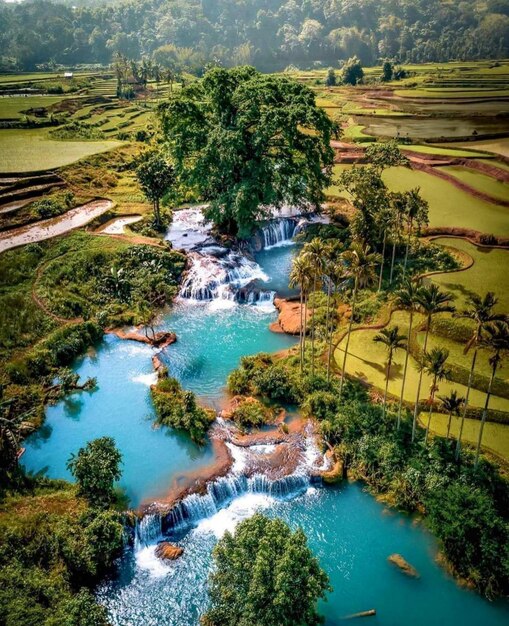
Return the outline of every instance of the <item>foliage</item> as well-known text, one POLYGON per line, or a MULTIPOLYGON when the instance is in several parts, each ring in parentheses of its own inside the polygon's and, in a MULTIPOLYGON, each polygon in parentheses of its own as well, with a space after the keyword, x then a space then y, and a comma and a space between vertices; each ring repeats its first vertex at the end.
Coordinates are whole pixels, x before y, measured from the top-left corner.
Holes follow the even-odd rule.
POLYGON ((87 498, 91 506, 102 508, 109 506, 115 499, 114 483, 119 480, 121 473, 120 467, 122 456, 116 448, 114 440, 110 437, 103 437, 90 442, 75 455, 73 454, 66 465, 78 483, 80 494, 87 498))
POLYGON ((231 414, 231 418, 242 428, 256 426, 260 426, 269 422, 273 417, 273 412, 262 404, 258 399, 248 397, 238 401, 231 414))
POLYGON ((184 391, 176 379, 169 377, 162 377, 151 389, 156 415, 157 423, 170 427, 187 431, 192 439, 199 443, 203 442, 211 421, 208 412, 197 404, 195 395, 189 391, 184 391))
POLYGON ((84 501, 76 497, 75 488, 66 483, 25 477, 23 490, 2 500, 0 516, 0 611, 3 625, 35 626, 41 624, 49 626, 106 626, 107 621, 105 609, 97 605, 90 590, 110 568, 123 549, 125 539, 122 516, 112 511, 90 513, 84 501))
POLYGON ((74 196, 71 191, 64 194, 57 194, 37 201, 32 204, 30 208, 30 212, 35 219, 45 219, 58 216, 74 206, 74 196))
POLYGON ((227 532, 214 549, 215 568, 209 578, 209 588, 211 607, 202 619, 202 624, 209 626, 271 626, 316 625, 322 622, 317 613, 316 602, 330 590, 328 578, 308 547, 306 537, 302 530, 292 531, 282 520, 272 520, 259 513, 237 525, 234 536, 227 532))
POLYGON ((336 127, 316 104, 314 94, 309 88, 286 77, 261 75, 253 67, 241 67, 229 70, 215 67, 206 73, 202 82, 184 88, 160 107, 160 115, 167 148, 173 160, 179 181, 200 192, 201 196, 210 203, 209 216, 220 229, 244 237, 250 234, 257 220, 266 217, 269 205, 279 207, 285 203, 318 207, 323 199, 322 188, 328 184, 334 153, 329 144, 336 127))
POLYGON ((330 87, 335 86, 337 81, 336 74, 334 68, 332 68, 332 67, 328 69, 327 74, 325 81, 326 86, 330 87))
POLYGON ((344 65, 342 69, 342 80, 345 84, 354 86, 358 84, 362 83, 364 76, 364 72, 362 68, 360 60, 356 56, 350 58, 344 65))
POLYGON ((372 0, 349 2, 273 0, 269 3, 253 0, 245 2, 240 11, 238 0, 222 0, 214 4, 185 0, 177 0, 169 4, 161 0, 141 0, 134 11, 129 3, 79 1, 55 4, 47 0, 34 3, 2 3, 0 17, 3 35, 0 50, 0 57, 24 70, 36 68, 40 64, 109 63, 118 52, 130 59, 153 58, 156 63, 175 72, 188 71, 199 73, 208 62, 230 65, 252 64, 264 71, 282 70, 291 64, 301 67, 312 67, 316 62, 324 67, 337 64, 337 60, 358 55, 363 64, 377 64, 379 57, 397 59, 402 62, 436 62, 452 59, 507 58, 509 18, 506 4, 502 1, 443 2, 439 0, 420 2, 400 0, 396 3, 383 3, 372 0))
POLYGON ((160 151, 153 149, 145 152, 139 157, 136 172, 139 183, 146 197, 153 202, 154 206, 155 222, 156 228, 161 228, 161 218, 159 206, 161 198, 170 191, 175 183, 175 173, 173 167, 167 163, 160 151))

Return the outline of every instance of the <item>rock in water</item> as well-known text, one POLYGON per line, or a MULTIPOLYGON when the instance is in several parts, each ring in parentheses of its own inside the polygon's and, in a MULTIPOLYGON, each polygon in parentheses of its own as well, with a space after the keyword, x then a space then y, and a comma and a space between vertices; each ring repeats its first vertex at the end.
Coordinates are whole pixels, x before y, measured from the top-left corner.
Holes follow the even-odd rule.
POLYGON ((182 555, 184 551, 181 547, 175 545, 168 542, 162 542, 157 545, 155 552, 156 556, 161 559, 171 561, 178 559, 182 555))
POLYGON ((419 578, 420 576, 417 570, 410 564, 399 554, 396 553, 389 556, 388 561, 399 568, 402 572, 408 576, 415 578, 419 578))

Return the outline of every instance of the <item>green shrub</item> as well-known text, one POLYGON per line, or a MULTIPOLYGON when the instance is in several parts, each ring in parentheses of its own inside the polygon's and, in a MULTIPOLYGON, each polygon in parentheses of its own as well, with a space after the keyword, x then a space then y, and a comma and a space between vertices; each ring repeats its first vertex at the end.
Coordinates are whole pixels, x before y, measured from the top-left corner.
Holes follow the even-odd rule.
POLYGON ((195 396, 192 392, 183 390, 176 379, 168 377, 159 379, 156 385, 151 388, 157 423, 170 427, 188 432, 192 439, 197 442, 202 443, 211 422, 211 418, 206 410, 197 405, 195 396))

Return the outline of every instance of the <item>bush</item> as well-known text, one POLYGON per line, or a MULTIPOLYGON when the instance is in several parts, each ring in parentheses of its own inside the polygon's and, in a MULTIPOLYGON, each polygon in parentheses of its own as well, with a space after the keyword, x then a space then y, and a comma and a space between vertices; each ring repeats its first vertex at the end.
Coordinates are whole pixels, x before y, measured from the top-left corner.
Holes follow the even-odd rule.
POLYGON ((192 439, 199 443, 203 442, 211 421, 210 417, 206 410, 197 405, 195 395, 191 392, 183 390, 177 380, 169 377, 159 379, 156 385, 151 388, 153 402, 155 407, 157 423, 188 432, 192 439))
POLYGON ((231 418, 242 428, 246 427, 259 426, 270 422, 273 417, 272 411, 263 405, 260 401, 253 398, 245 398, 240 401, 231 413, 231 418))

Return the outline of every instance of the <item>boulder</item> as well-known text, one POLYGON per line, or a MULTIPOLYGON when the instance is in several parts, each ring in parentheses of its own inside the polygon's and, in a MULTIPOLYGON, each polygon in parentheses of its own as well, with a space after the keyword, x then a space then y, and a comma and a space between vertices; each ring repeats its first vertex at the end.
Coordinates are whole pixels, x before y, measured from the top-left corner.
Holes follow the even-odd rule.
POLYGON ((419 578, 420 576, 417 570, 410 564, 399 554, 395 553, 388 557, 388 561, 400 569, 400 571, 408 576, 415 578, 419 578))
POLYGON ((156 556, 160 559, 169 561, 173 561, 179 558, 183 554, 184 550, 180 547, 175 545, 168 542, 162 542, 157 545, 155 552, 156 556))
MULTIPOLYGON (((300 317, 301 313, 300 301, 288 300, 280 298, 277 298, 273 301, 275 306, 279 312, 277 323, 271 326, 271 330, 278 332, 282 332, 293 335, 299 335, 301 322, 300 317)), ((307 312, 307 317, 309 320, 310 314, 309 309, 307 312)))

